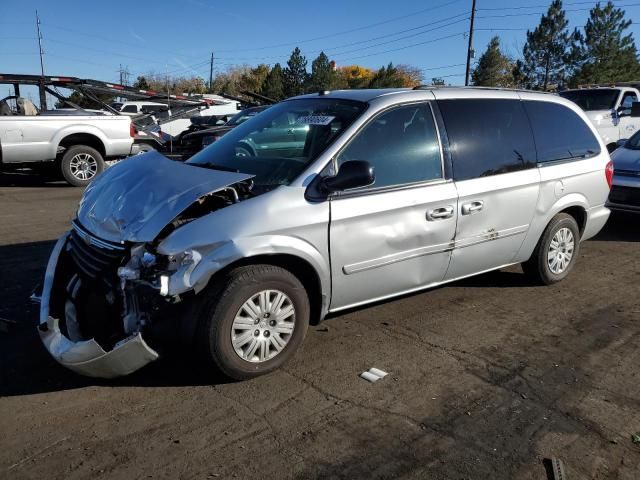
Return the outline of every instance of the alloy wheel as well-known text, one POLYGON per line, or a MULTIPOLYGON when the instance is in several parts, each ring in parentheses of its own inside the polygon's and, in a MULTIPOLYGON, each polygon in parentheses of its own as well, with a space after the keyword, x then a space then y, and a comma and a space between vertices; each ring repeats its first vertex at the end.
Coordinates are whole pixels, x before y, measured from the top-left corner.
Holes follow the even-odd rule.
POLYGON ((232 345, 237 355, 244 360, 249 362, 260 363, 268 361, 283 351, 291 339, 295 325, 295 308, 290 298, 284 293, 278 290, 263 290, 246 300, 237 312, 232 325, 231 334, 232 345))
POLYGON ((97 174, 98 164, 95 158, 90 153, 79 153, 74 155, 70 161, 69 166, 71 174, 76 178, 84 181, 92 179, 97 174))
POLYGON ((564 272, 569 265, 573 256, 575 245, 575 241, 573 233, 569 228, 563 227, 557 231, 550 242, 547 258, 549 268, 552 273, 558 275, 564 272))

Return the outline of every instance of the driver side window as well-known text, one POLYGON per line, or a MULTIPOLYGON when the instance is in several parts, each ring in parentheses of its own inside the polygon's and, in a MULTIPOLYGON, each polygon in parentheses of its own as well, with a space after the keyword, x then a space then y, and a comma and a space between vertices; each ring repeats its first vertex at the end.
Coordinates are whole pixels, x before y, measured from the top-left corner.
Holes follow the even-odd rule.
POLYGON ((352 160, 366 160, 375 168, 375 183, 365 189, 402 185, 443 178, 439 141, 431 109, 428 104, 415 104, 395 108, 377 116, 355 136, 337 158, 338 167, 344 162, 352 160))

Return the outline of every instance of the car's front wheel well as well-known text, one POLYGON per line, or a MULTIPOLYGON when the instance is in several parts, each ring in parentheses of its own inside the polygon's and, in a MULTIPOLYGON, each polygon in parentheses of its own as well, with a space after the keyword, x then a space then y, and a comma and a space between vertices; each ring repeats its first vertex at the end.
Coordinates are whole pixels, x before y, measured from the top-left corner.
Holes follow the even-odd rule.
POLYGON ((587 213, 583 207, 579 206, 572 206, 565 209, 558 213, 565 213, 571 215, 575 220, 578 225, 580 236, 582 237, 586 225, 587 213))
POLYGON ((323 300, 322 295, 322 289, 320 279, 316 270, 309 262, 297 256, 288 254, 269 254, 250 257, 241 259, 228 265, 224 268, 214 274, 208 282, 209 286, 214 285, 233 270, 251 265, 271 265, 280 267, 287 270, 297 277, 304 286, 309 299, 310 307, 310 324, 316 325, 321 321, 323 300))

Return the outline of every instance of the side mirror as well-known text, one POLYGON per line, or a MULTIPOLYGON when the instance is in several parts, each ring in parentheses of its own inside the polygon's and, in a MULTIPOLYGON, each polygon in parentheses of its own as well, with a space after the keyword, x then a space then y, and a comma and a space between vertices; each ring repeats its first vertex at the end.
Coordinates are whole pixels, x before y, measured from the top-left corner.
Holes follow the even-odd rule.
POLYGON ((623 138, 625 139, 619 139, 616 143, 617 147, 621 147, 625 145, 628 140, 629 139, 623 138))
POLYGON ((640 102, 633 102, 631 108, 630 116, 633 117, 640 117, 640 102))
POLYGON ((367 161, 354 160, 348 161, 341 165, 336 175, 331 177, 325 177, 321 183, 321 188, 328 193, 371 185, 375 180, 375 176, 374 167, 367 161))

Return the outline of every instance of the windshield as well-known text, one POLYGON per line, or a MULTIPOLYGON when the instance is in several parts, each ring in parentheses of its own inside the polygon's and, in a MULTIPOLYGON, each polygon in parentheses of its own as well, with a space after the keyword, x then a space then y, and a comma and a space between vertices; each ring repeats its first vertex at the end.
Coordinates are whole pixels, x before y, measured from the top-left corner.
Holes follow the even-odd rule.
POLYGON ((255 175, 254 181, 256 186, 271 188, 280 185, 288 185, 336 139, 367 108, 365 103, 346 100, 313 98, 285 101, 271 107, 235 128, 215 142, 192 157, 186 163, 203 167, 237 172, 255 175))
POLYGON ((615 89, 597 88, 599 89, 581 90, 572 90, 560 92, 559 95, 574 102, 584 110, 586 111, 609 110, 613 109, 620 91, 615 89))
POLYGON ((244 110, 236 114, 229 119, 226 124, 228 125, 235 126, 239 125, 248 119, 253 117, 264 110, 264 108, 257 108, 255 109, 250 109, 244 110))
POLYGON ((624 145, 624 147, 627 148, 636 150, 640 150, 640 131, 637 131, 624 145))

